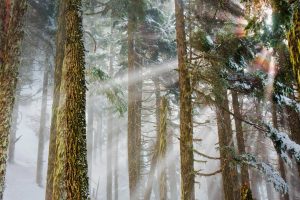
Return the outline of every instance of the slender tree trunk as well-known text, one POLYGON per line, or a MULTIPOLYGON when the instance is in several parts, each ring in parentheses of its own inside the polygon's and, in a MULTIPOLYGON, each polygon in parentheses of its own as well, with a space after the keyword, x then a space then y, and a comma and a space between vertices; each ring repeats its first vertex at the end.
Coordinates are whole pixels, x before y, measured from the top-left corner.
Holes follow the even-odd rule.
POLYGON ((57 115, 60 98, 60 91, 62 72, 62 68, 64 55, 65 33, 65 20, 64 16, 65 8, 65 1, 61 1, 59 4, 58 18, 57 20, 58 28, 56 34, 56 52, 55 59, 54 82, 53 100, 52 107, 52 114, 50 131, 49 148, 48 160, 47 177, 47 182, 45 198, 47 200, 52 200, 53 194, 54 167, 56 158, 56 150, 57 122, 57 115))
POLYGON ((160 116, 160 98, 161 100, 160 93, 160 89, 159 80, 156 78, 153 79, 153 80, 155 91, 155 99, 156 103, 155 106, 156 126, 156 137, 157 141, 156 142, 151 160, 150 167, 150 169, 147 182, 146 185, 145 193, 144 194, 144 198, 145 200, 149 200, 150 199, 153 187, 153 185, 155 177, 155 171, 158 159, 158 154, 159 140, 159 136, 160 116))
POLYGON ((159 136, 159 154, 158 152, 159 158, 159 176, 160 200, 166 200, 167 198, 167 186, 166 181, 167 183, 166 168, 166 155, 167 141, 166 137, 167 133, 167 118, 168 108, 166 96, 161 98, 160 107, 160 117, 159 136))
POLYGON ((229 113, 227 112, 229 109, 229 103, 226 89, 221 88, 220 94, 216 100, 218 104, 217 107, 217 120, 219 140, 220 150, 221 162, 222 174, 223 184, 224 196, 225 200, 233 200, 240 199, 239 187, 236 168, 235 166, 230 166, 230 162, 231 158, 226 148, 230 147, 233 148, 233 144, 232 129, 230 117, 229 113))
POLYGON ((113 120, 112 112, 110 111, 109 110, 108 119, 108 123, 107 128, 108 126, 107 137, 106 156, 107 163, 106 168, 106 176, 107 174, 106 191, 107 194, 106 199, 108 200, 112 200, 112 148, 113 142, 112 144, 112 139, 114 132, 113 124, 112 120, 113 120))
MULTIPOLYGON (((277 113, 277 107, 275 103, 273 101, 272 106, 272 120, 274 128, 278 129, 279 128, 278 124, 277 113)), ((279 170, 280 171, 282 178, 286 181, 287 181, 284 165, 284 163, 281 157, 278 154, 279 170)), ((279 199, 285 200, 289 200, 289 195, 288 193, 284 195, 279 199)))
POLYGON ((128 37, 128 95, 128 161, 129 177, 129 181, 130 199, 134 200, 138 198, 139 194, 138 183, 140 177, 141 169, 140 171, 141 165, 141 114, 142 92, 142 80, 139 79, 141 76, 141 66, 137 65, 138 61, 135 55, 135 35, 137 24, 137 16, 136 12, 140 11, 134 10, 138 5, 142 4, 142 0, 131 0, 129 1, 128 24, 128 31, 127 29, 128 37), (138 81, 134 83, 129 82, 134 79, 138 76, 138 81))
MULTIPOLYGON (((242 121, 241 122, 242 116, 240 110, 241 110, 237 92, 233 91, 232 92, 232 102, 234 113, 234 118, 236 130, 236 135, 238 148, 239 154, 243 154, 246 153, 245 148, 245 142, 243 130, 242 121)), ((248 191, 249 189, 250 191, 250 185, 249 178, 248 167, 245 165, 241 165, 241 180, 243 189, 248 191)), ((247 194, 251 194, 251 190, 250 192, 247 194)), ((249 197, 247 198, 251 198, 253 197, 249 197)))
MULTIPOLYGON (((49 68, 47 65, 44 72, 43 83, 42 100, 41 109, 40 122, 39 135, 38 150, 37 163, 36 178, 36 182, 41 188, 42 186, 43 179, 42 177, 43 172, 44 152, 44 139, 46 126, 47 102, 48 84, 48 80, 49 68)), ((45 64, 48 65, 48 58, 46 54, 46 60, 45 64)))
POLYGON ((91 192, 92 184, 91 186, 92 180, 92 174, 93 156, 93 129, 94 115, 93 108, 92 95, 90 94, 88 99, 87 112, 88 117, 87 124, 87 150, 88 168, 88 173, 90 189, 90 194, 91 192))
POLYGON ((17 85, 17 78, 19 66, 20 46, 21 42, 23 38, 23 17, 25 13, 26 9, 26 0, 15 0, 13 4, 10 0, 0 0, 0 199, 3 199, 3 196, 5 184, 6 166, 9 141, 9 133, 11 124, 11 120, 15 98, 14 97, 17 85))
POLYGON ((184 6, 182 0, 175 0, 176 33, 177 49, 178 54, 179 76, 180 100, 180 147, 181 169, 181 200, 195 200, 194 185, 195 180, 193 149, 193 130, 192 117, 191 90, 191 86, 187 63, 186 62, 186 55, 187 57, 186 48, 185 28, 184 13, 184 6))
POLYGON ((96 140, 95 138, 95 141, 98 142, 99 153, 100 161, 102 161, 102 147, 104 139, 103 138, 102 127, 103 129, 102 125, 103 127, 103 120, 102 113, 100 113, 98 117, 97 126, 97 134, 99 139, 96 140))
MULTIPOLYGON (((119 137, 119 132, 121 131, 119 127, 118 128, 115 132, 114 135, 114 140, 113 138, 114 143, 114 147, 113 151, 114 150, 113 154, 114 162, 114 170, 113 168, 114 174, 114 200, 118 200, 119 196, 118 198, 118 186, 119 188, 118 183, 118 155, 119 157, 118 153, 119 137)), ((119 124, 119 121, 118 122, 119 124)))
POLYGON ((13 110, 12 121, 12 123, 10 131, 9 148, 8 158, 8 162, 13 163, 14 163, 15 159, 15 147, 17 140, 18 140, 16 136, 17 130, 18 120, 20 99, 21 87, 19 80, 18 80, 16 92, 15 97, 15 102, 13 110))
POLYGON ((60 94, 60 98, 58 110, 56 148, 56 157, 54 170, 53 191, 53 200, 63 199, 74 200, 88 199, 88 171, 87 162, 86 139, 86 125, 85 114, 86 92, 84 66, 84 52, 82 26, 81 1, 79 0, 65 0, 65 10, 64 14, 65 20, 65 34, 64 57, 63 61, 60 94), (61 178, 63 181, 63 185, 61 185, 61 178))
MULTIPOLYGON (((178 199, 177 186, 178 181, 176 177, 177 177, 176 170, 176 162, 172 162, 168 167, 168 178, 170 190, 170 199, 172 200, 176 200, 178 199)), ((172 129, 168 135, 168 142, 167 146, 169 154, 173 154, 174 149, 173 140, 173 131, 172 129)))

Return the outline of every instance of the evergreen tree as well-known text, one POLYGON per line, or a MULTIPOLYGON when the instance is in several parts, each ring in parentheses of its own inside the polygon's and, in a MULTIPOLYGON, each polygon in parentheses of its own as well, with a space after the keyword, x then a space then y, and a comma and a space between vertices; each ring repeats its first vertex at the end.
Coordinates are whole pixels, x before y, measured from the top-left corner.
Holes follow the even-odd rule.
POLYGON ((6 164, 7 160, 8 147, 9 139, 9 133, 11 124, 11 120, 13 111, 13 107, 15 99, 14 97, 16 92, 18 71, 19 67, 20 45, 22 41, 23 37, 23 19, 26 9, 26 1, 24 0, 7 1, 1 0, 0 3, 0 114, 1 112, 0 119, 0 176, 0 199, 3 199, 3 195, 5 186, 6 164))
POLYGON ((65 3, 63 15, 65 26, 65 33, 64 54, 62 68, 60 91, 60 96, 57 114, 56 156, 54 168, 53 183, 53 195, 52 199, 88 199, 88 192, 89 188, 88 183, 87 153, 86 148, 86 130, 85 109, 86 97, 84 55, 82 24, 81 5, 81 0, 66 0, 65 3))

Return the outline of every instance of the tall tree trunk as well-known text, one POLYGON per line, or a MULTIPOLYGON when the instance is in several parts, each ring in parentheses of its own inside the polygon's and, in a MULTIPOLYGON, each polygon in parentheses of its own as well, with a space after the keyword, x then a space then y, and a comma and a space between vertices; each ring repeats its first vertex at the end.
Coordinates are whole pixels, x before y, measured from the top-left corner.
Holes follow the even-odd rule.
POLYGON ((160 93, 160 88, 159 79, 155 78, 153 78, 153 80, 155 91, 155 105, 156 129, 156 140, 157 140, 155 144, 153 154, 151 160, 150 166, 150 170, 148 175, 148 179, 146 185, 144 196, 144 198, 145 200, 149 200, 150 199, 153 187, 153 185, 155 177, 155 171, 158 159, 158 153, 159 141, 159 137, 160 117, 160 98, 161 100, 160 93))
POLYGON ((176 33, 177 49, 178 54, 179 76, 180 100, 180 147, 181 169, 181 200, 195 200, 194 183, 195 176, 194 168, 193 145, 193 132, 192 115, 191 92, 192 92, 191 87, 190 79, 188 69, 186 62, 186 55, 187 57, 186 48, 185 28, 184 13, 184 6, 182 0, 175 0, 176 33))
MULTIPOLYGON (((114 150, 113 154, 114 162, 114 170, 113 168, 114 174, 114 200, 118 200, 118 186, 119 188, 118 183, 118 155, 119 157, 118 153, 119 137, 119 132, 121 131, 119 127, 118 127, 113 136, 114 136, 113 140, 114 146, 113 150, 114 150)), ((119 124, 119 119, 117 123, 119 124)))
POLYGON ((88 169, 88 173, 90 189, 90 194, 92 186, 91 183, 92 183, 91 179, 92 175, 93 155, 93 128, 94 116, 93 107, 92 94, 90 94, 88 98, 87 113, 88 117, 87 124, 87 151, 88 169))
MULTIPOLYGON (((276 102, 272 102, 272 120, 274 128, 278 129, 279 128, 278 124, 277 113, 277 107, 275 103, 276 102)), ((282 177, 285 181, 287 181, 284 165, 284 163, 281 157, 279 156, 281 155, 278 155, 279 169, 280 172, 282 177)), ((282 200, 289 200, 289 195, 288 193, 282 196, 281 197, 282 200)))
POLYGON ((98 143, 99 153, 100 161, 102 161, 102 149, 103 139, 104 141, 103 137, 102 128, 103 124, 103 120, 102 113, 100 113, 98 117, 97 124, 97 134, 96 134, 98 138, 96 140, 96 137, 94 141, 98 143))
MULTIPOLYGON (((241 110, 239 101, 237 92, 233 91, 232 92, 232 104, 234 112, 234 118, 236 131, 236 135, 238 148, 239 154, 243 154, 246 153, 245 148, 245 142, 243 130, 242 121, 241 122, 242 116, 240 110, 241 110)), ((249 191, 250 189, 249 175, 247 166, 242 164, 241 167, 241 180, 242 186, 244 190, 249 191)), ((247 193, 250 194, 251 194, 251 192, 247 193)))
POLYGON ((11 124, 11 120, 15 98, 14 97, 17 85, 17 78, 19 66, 20 46, 21 42, 23 38, 23 17, 25 13, 26 9, 26 0, 15 0, 13 5, 10 0, 0 0, 0 199, 3 199, 3 196, 5 184, 6 166, 8 149, 9 137, 9 133, 11 124))
POLYGON ((112 139, 114 132, 114 126, 112 121, 113 119, 112 113, 113 112, 109 111, 108 118, 108 123, 107 127, 108 129, 107 134, 106 159, 107 163, 106 168, 106 189, 106 195, 107 193, 106 199, 108 200, 112 200, 112 148, 113 142, 112 144, 112 139))
POLYGON ((81 1, 79 0, 65 0, 65 10, 64 14, 65 20, 65 34, 64 57, 63 61, 60 94, 60 98, 58 110, 56 148, 56 157, 54 169, 53 192, 53 200, 63 199, 74 200, 88 199, 88 175, 86 144, 86 128, 85 111, 86 95, 84 57, 84 52, 82 26, 81 1), (63 185, 59 185, 63 179, 63 185))
MULTIPOLYGON (((170 199, 172 200, 176 200, 178 199, 177 186, 178 181, 176 177, 177 177, 176 170, 176 162, 173 161, 168 167, 168 179, 170 190, 170 199)), ((173 154, 174 149, 173 138, 173 130, 171 130, 168 135, 168 142, 167 147, 169 154, 173 154)))
POLYGON ((8 158, 8 162, 13 163, 15 159, 15 146, 18 139, 16 136, 17 130, 18 120, 20 99, 21 87, 19 80, 18 79, 17 87, 15 95, 15 102, 13 110, 12 121, 12 123, 10 131, 9 147, 8 158))
POLYGON ((50 132, 49 148, 48 159, 47 178, 47 182, 45 198, 47 200, 52 200, 53 192, 54 167, 56 158, 56 152, 57 122, 57 115, 60 98, 60 91, 62 72, 62 68, 64 56, 65 34, 65 20, 64 13, 66 8, 65 1, 61 1, 59 4, 58 18, 57 20, 58 28, 56 34, 56 52, 55 59, 54 82, 53 100, 52 107, 52 114, 50 132))
POLYGON ((226 89, 221 88, 220 95, 219 94, 216 100, 217 102, 217 121, 218 131, 220 150, 221 161, 222 175, 224 195, 225 200, 233 200, 240 199, 239 186, 237 178, 237 174, 236 167, 231 167, 230 162, 231 158, 229 152, 225 148, 229 147, 233 148, 233 144, 232 129, 231 123, 230 116, 228 112, 229 108, 229 103, 226 89))
MULTIPOLYGON (((299 45, 300 39, 300 6, 296 3, 294 10, 293 16, 293 20, 291 28, 288 34, 288 45, 290 56, 290 60, 292 64, 294 75, 296 79, 298 93, 300 93, 300 49, 298 43, 299 45)), ((299 98, 298 101, 300 101, 299 98)))
POLYGON ((142 80, 140 80, 141 76, 141 66, 137 65, 138 61, 135 55, 135 37, 138 18, 137 13, 141 11, 137 10, 133 10, 142 4, 142 0, 129 0, 128 25, 128 31, 127 29, 128 37, 128 95, 128 161, 129 177, 129 181, 130 199, 137 199, 139 195, 138 182, 140 178, 141 156, 141 114, 142 92, 142 80), (135 79, 138 75, 137 82, 131 83, 130 81, 135 79))
MULTIPOLYGON (((39 135, 38 150, 37 163, 36 178, 36 182, 41 188, 42 186, 43 179, 42 177, 43 172, 44 152, 44 139, 46 126, 47 102, 48 84, 48 80, 49 68, 47 65, 44 72, 43 82, 42 99, 41 109, 40 122, 39 135)), ((48 55, 46 55, 46 59, 45 64, 48 65, 48 55)))
POLYGON ((159 154, 158 152, 159 158, 159 180, 160 196, 160 200, 166 200, 167 198, 167 183, 166 168, 166 153, 167 141, 166 137, 167 133, 167 118, 168 108, 167 101, 166 97, 162 97, 160 103, 160 115, 159 134, 159 154))

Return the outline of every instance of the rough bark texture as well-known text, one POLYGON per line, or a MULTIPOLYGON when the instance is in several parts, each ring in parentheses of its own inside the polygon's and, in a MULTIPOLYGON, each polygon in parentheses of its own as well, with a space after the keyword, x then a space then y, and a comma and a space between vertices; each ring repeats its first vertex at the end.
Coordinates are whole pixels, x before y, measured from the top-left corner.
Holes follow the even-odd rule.
POLYGON ((186 55, 187 57, 186 48, 185 28, 184 15, 184 6, 182 0, 175 0, 176 33, 177 49, 178 54, 179 76, 180 100, 180 147, 181 169, 181 200, 191 200, 195 199, 194 186, 195 173, 194 170, 193 145, 193 132, 192 115, 191 92, 191 86, 187 63, 186 62, 186 55))
POLYGON ((15 0, 13 4, 10 0, 0 0, 0 199, 2 199, 5 185, 5 181, 6 167, 8 148, 9 138, 9 133, 11 124, 11 120, 13 109, 14 102, 15 98, 14 97, 16 89, 19 64, 20 48, 20 44, 22 40, 23 36, 23 17, 25 13, 26 9, 26 0, 15 0))
POLYGON ((65 33, 65 20, 64 16, 65 6, 65 1, 61 1, 59 5, 59 11, 57 23, 58 27, 56 35, 56 51, 55 60, 54 83, 53 100, 52 107, 52 114, 50 131, 49 150, 48 159, 47 178, 47 182, 45 198, 47 200, 52 200, 54 167, 56 156, 56 146, 57 124, 57 113, 60 97, 60 89, 62 72, 62 68, 64 55, 65 33))
POLYGON ((159 154, 158 152, 159 158, 159 182, 160 196, 160 200, 166 200, 167 198, 167 188, 166 163, 166 155, 167 139, 166 134, 167 136, 167 123, 168 103, 166 97, 162 97, 160 103, 160 117, 159 136, 159 154))
POLYGON ((15 102, 13 110, 12 121, 12 123, 10 131, 9 145, 8 162, 13 163, 14 163, 15 153, 15 147, 16 143, 20 137, 18 138, 16 137, 18 121, 19 109, 19 103, 21 92, 20 83, 18 79, 17 87, 15 95, 15 102))
MULTIPOLYGON (((246 153, 245 148, 245 142, 242 123, 243 122, 239 119, 242 119, 242 116, 240 110, 240 105, 237 92, 233 91, 232 92, 232 104, 234 113, 234 117, 236 132, 236 134, 238 149, 239 154, 243 154, 246 153)), ((245 165, 241 165, 241 180, 242 186, 244 191, 249 191, 250 189, 249 175, 248 171, 248 167, 245 165)), ((247 194, 251 194, 251 190, 250 192, 245 193, 247 194)))
POLYGON ((86 143, 86 125, 85 114, 86 92, 84 66, 84 53, 81 11, 81 0, 65 0, 65 7, 64 15, 65 19, 65 36, 64 55, 60 91, 60 96, 57 119, 56 157, 54 168, 53 193, 53 200, 63 199, 76 200, 88 199, 88 177, 86 143), (61 178, 63 181, 63 185, 60 185, 61 178))
MULTIPOLYGON (((45 68, 43 80, 42 100, 41 108, 40 121, 39 135, 38 150, 37 162, 36 179, 36 183, 40 186, 42 187, 43 179, 43 173, 44 153, 44 143, 46 124, 47 99, 48 87, 48 80, 49 68, 47 65, 45 68)), ((48 57, 46 57, 46 61, 45 64, 48 65, 48 57)))
POLYGON ((224 200, 233 200, 240 199, 239 184, 238 185, 236 166, 230 166, 230 162, 231 158, 226 148, 233 146, 232 134, 232 130, 230 116, 228 112, 229 108, 229 103, 226 89, 220 89, 220 93, 221 95, 216 98, 217 103, 217 121, 218 131, 220 150, 221 164, 224 195, 224 200))
POLYGON ((293 68, 294 75, 296 79, 297 85, 298 93, 300 93, 300 7, 299 5, 295 5, 295 10, 293 16, 293 20, 291 29, 288 34, 288 43, 290 55, 290 60, 292 64, 293 68))
POLYGON ((129 8, 133 9, 128 12, 128 31, 127 29, 128 37, 128 94, 128 159, 129 181, 130 199, 134 199, 138 198, 139 194, 138 187, 138 183, 140 176, 141 159, 140 155, 141 147, 141 114, 142 92, 142 80, 138 79, 137 82, 132 83, 129 81, 137 78, 133 76, 141 76, 141 69, 136 58, 135 53, 135 34, 137 23, 137 16, 135 12, 138 12, 138 10, 132 10, 141 4, 142 4, 142 0, 129 0, 129 8))

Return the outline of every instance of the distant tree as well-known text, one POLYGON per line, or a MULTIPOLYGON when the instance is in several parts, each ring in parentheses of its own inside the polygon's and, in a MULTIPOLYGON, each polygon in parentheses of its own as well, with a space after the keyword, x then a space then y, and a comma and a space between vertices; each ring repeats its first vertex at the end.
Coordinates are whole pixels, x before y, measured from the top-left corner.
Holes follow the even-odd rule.
POLYGON ((127 27, 128 41, 128 100, 128 160, 129 180, 130 198, 134 199, 138 198, 139 194, 138 187, 138 183, 141 173, 140 169, 141 165, 141 116, 142 92, 141 67, 137 58, 135 47, 136 35, 137 27, 139 23, 139 18, 141 18, 143 14, 143 0, 130 0, 128 6, 128 23, 127 27), (138 80, 132 82, 130 80, 138 80))

